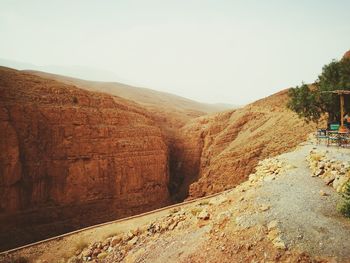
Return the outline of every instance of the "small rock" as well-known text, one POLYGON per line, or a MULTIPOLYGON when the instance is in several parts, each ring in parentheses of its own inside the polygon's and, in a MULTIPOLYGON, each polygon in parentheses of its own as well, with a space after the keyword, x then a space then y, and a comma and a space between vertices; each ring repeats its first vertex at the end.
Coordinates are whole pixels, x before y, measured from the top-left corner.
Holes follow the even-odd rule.
POLYGON ((109 246, 110 244, 110 242, 111 238, 110 238, 106 239, 106 240, 102 242, 102 245, 104 248, 109 246))
POLYGON ((319 191, 321 192, 319 192, 321 196, 328 196, 328 194, 322 190, 319 191))
POLYGON ((266 211, 270 209, 270 206, 268 205, 263 204, 265 205, 261 205, 259 209, 261 211, 266 211))
POLYGON ((163 230, 167 230, 168 228, 168 224, 166 222, 162 222, 160 226, 161 229, 163 230))
POLYGON ((276 248, 285 250, 286 249, 286 245, 285 244, 280 237, 278 237, 273 240, 273 244, 276 248))
POLYGON ((207 220, 210 218, 210 214, 205 210, 202 210, 198 215, 197 217, 198 219, 207 220))
POLYGON ((178 222, 176 222, 172 223, 171 225, 169 225, 168 229, 171 230, 175 229, 176 225, 177 227, 178 222))
POLYGON ((130 230, 127 234, 127 237, 130 239, 134 237, 133 231, 132 233, 130 230))
POLYGON ((111 239, 111 243, 110 241, 111 246, 113 246, 113 247, 117 245, 122 241, 122 237, 120 236, 115 236, 111 239))
POLYGON ((274 220, 270 222, 269 223, 267 226, 268 230, 271 230, 277 228, 278 224, 278 221, 276 220, 274 220))
POLYGON ((224 212, 220 212, 222 213, 218 214, 216 218, 217 224, 222 225, 230 220, 232 216, 232 213, 230 211, 226 211, 224 212))
POLYGON ((100 248, 96 248, 96 250, 95 248, 92 254, 94 256, 96 256, 101 253, 101 249, 100 248))
POLYGON ((108 256, 108 253, 104 252, 103 252, 97 255, 98 260, 99 259, 103 259, 108 256))
POLYGON ((178 207, 174 208, 173 207, 170 211, 170 214, 174 214, 180 211, 180 208, 178 207))
POLYGON ((246 251, 247 250, 251 250, 253 246, 251 245, 253 244, 245 244, 246 251))
POLYGON ((270 230, 267 235, 268 239, 272 241, 279 237, 280 237, 280 231, 276 228, 271 230, 270 230))
POLYGON ((136 236, 140 234, 140 229, 138 228, 131 230, 131 233, 134 235, 132 236, 136 236))
POLYGON ((133 237, 129 242, 128 240, 128 244, 133 245, 135 245, 138 241, 139 238, 137 236, 133 237))
POLYGON ((102 247, 103 247, 101 242, 98 242, 96 245, 96 246, 98 249, 102 249, 102 247))
POLYGON ((319 161, 318 167, 321 169, 325 167, 325 162, 321 161, 320 163, 319 161))
POLYGON ((314 173, 314 177, 315 175, 316 177, 321 175, 325 172, 324 171, 323 169, 319 169, 314 173))

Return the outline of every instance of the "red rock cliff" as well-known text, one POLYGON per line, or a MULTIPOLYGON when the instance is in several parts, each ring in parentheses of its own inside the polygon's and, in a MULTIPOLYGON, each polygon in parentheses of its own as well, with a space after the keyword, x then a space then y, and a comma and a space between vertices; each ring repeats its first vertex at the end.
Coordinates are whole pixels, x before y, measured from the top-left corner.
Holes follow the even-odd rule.
POLYGON ((176 173, 185 183, 180 187, 182 192, 188 192, 190 199, 222 191, 233 187, 245 180, 249 174, 253 172, 259 160, 274 156, 292 149, 307 138, 307 135, 315 129, 315 124, 307 124, 295 114, 286 108, 287 96, 286 90, 239 109, 202 117, 194 120, 182 128, 181 134, 186 135, 187 143, 179 144, 177 163, 173 164, 176 173), (190 181, 190 185, 185 184, 190 181))
POLYGON ((0 226, 0 247, 7 248, 36 240, 85 226, 153 209, 167 204, 169 199, 167 187, 168 181, 168 150, 159 128, 138 108, 127 101, 117 97, 86 91, 51 80, 0 67, 0 226))

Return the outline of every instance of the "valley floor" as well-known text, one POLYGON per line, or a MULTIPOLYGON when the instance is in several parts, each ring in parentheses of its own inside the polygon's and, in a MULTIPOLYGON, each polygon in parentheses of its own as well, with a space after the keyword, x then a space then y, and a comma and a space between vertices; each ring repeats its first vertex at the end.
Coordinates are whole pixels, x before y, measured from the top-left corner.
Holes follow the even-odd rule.
MULTIPOLYGON (((305 143, 292 152, 261 162, 255 174, 251 175, 249 180, 233 189, 214 197, 169 209, 143 217, 129 229, 116 227, 108 229, 110 236, 100 240, 96 235, 95 241, 75 248, 75 256, 63 255, 60 250, 55 254, 49 248, 46 252, 39 248, 24 249, 4 257, 8 259, 12 256, 28 258, 34 260, 33 255, 42 262, 60 261, 65 262, 212 262, 350 262, 350 220, 343 218, 336 210, 336 204, 340 198, 338 193, 319 178, 312 177, 306 158, 315 145, 305 143)), ((335 159, 350 160, 350 150, 317 146, 318 149, 328 150, 335 159)), ((82 239, 77 235, 75 239, 82 239)))

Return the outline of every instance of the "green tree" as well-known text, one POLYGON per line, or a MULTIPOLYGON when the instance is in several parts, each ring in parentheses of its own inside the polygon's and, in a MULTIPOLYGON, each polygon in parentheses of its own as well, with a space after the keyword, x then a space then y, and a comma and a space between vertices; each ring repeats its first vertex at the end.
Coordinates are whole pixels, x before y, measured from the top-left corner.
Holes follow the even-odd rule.
MULTIPOLYGON (((334 121, 339 120, 339 96, 328 91, 341 90, 350 90, 350 59, 344 59, 340 61, 333 61, 323 67, 322 72, 314 84, 310 85, 303 84, 294 88, 290 89, 288 107, 295 112, 301 117, 306 119, 306 121, 310 121, 317 122, 324 113, 328 113, 329 121, 334 121)), ((345 111, 350 112, 350 97, 346 96, 345 111)))
POLYGON ((305 118, 307 122, 312 121, 317 122, 324 110, 319 106, 321 105, 320 100, 320 93, 317 91, 313 91, 311 87, 303 83, 301 86, 298 86, 289 90, 289 98, 288 107, 292 110, 296 112, 301 118, 305 118))

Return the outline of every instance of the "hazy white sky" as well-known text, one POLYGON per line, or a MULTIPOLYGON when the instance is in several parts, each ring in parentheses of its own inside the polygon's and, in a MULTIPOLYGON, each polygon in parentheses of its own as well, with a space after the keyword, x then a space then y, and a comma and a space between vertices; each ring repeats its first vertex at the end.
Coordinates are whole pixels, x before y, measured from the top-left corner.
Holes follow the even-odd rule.
POLYGON ((350 48, 350 1, 332 0, 268 0, 264 1, 204 0, 74 0, 0 0, 0 58, 30 63, 58 73, 67 72, 74 76, 83 77, 87 79, 113 80, 146 87, 168 92, 204 102, 222 102, 234 104, 243 104, 271 94, 284 88, 315 80, 323 65, 335 58, 340 58, 344 52, 350 48))

